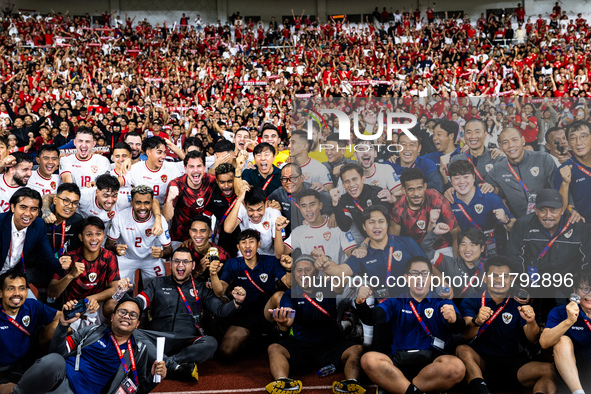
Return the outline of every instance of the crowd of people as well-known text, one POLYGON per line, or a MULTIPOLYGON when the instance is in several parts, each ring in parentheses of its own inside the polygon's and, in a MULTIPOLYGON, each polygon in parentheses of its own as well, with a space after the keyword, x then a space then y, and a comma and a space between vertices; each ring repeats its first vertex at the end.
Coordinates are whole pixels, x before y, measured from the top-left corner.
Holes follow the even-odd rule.
POLYGON ((40 392, 150 392, 158 378, 197 382, 199 365, 215 357, 232 362, 254 343, 267 345, 272 380, 265 388, 271 394, 300 393, 303 382, 289 377, 311 370, 325 376, 342 369, 346 379, 333 382, 333 393, 364 393, 363 384, 373 382, 381 393, 444 392, 455 386, 475 394, 518 387, 551 394, 562 388, 576 394, 584 394, 591 365, 591 216, 591 117, 589 112, 588 25, 581 15, 571 21, 557 3, 550 18, 531 19, 520 4, 513 15, 481 17, 477 22, 451 15, 436 19, 433 9, 374 12, 364 23, 351 24, 344 14, 321 22, 303 13, 281 23, 245 20, 237 13, 226 23, 209 24, 185 14, 179 24, 160 25, 105 13, 96 23, 88 16, 12 14, 5 9, 0 36, 0 212, 0 345, 0 394, 40 392), (157 337, 165 337, 164 360, 156 360, 157 337), (396 113, 396 133, 383 126, 394 120, 385 113, 396 113), (344 280, 356 277, 376 279, 359 283, 344 280))

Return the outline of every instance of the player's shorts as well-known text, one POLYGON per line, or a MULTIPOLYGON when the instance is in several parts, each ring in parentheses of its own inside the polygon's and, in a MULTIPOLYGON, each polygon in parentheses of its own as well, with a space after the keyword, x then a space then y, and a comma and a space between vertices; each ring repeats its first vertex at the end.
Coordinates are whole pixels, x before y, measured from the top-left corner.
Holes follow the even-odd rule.
POLYGON ((342 354, 351 347, 357 344, 349 340, 344 340, 334 343, 322 345, 309 345, 291 338, 277 342, 277 344, 282 346, 289 352, 290 358, 289 360, 290 370, 297 374, 307 372, 315 369, 319 369, 332 364, 338 368, 341 363, 342 354))
POLYGON ((155 277, 166 276, 165 268, 162 259, 146 259, 140 260, 128 259, 124 257, 118 257, 118 262, 120 277, 129 279, 131 283, 134 283, 136 270, 140 270, 144 287, 155 277))
POLYGON ((485 369, 483 372, 483 376, 486 383, 492 388, 498 387, 501 388, 515 388, 522 387, 517 377, 518 370, 530 361, 526 353, 522 353, 518 355, 510 357, 504 356, 494 356, 480 355, 485 364, 485 369), (496 386, 497 382, 500 386, 496 386))
POLYGON ((389 356, 395 366, 404 374, 407 379, 411 380, 419 374, 421 370, 434 361, 442 353, 430 350, 400 350, 394 354, 390 354, 389 356))

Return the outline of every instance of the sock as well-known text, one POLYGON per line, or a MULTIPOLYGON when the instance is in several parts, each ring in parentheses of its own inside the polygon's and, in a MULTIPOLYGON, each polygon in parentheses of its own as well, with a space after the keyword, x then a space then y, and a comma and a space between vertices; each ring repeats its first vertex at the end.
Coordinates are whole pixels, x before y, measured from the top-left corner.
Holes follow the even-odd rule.
POLYGON ((469 382, 469 386, 472 393, 477 394, 490 394, 490 392, 486 384, 482 378, 476 378, 469 382))
POLYGON ((573 393, 571 394, 585 394, 585 391, 581 389, 582 390, 577 390, 573 391, 573 393))
POLYGON ((423 392, 417 388, 414 384, 411 383, 408 387, 406 391, 406 394, 423 394, 423 392))

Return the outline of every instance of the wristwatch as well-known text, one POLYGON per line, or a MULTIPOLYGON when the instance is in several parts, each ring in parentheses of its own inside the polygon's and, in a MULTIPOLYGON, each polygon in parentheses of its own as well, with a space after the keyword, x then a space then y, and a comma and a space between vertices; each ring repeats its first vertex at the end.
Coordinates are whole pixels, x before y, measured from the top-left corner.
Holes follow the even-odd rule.
POLYGON ((471 321, 473 325, 477 327, 481 327, 482 325, 483 324, 478 324, 475 319, 477 318, 473 317, 471 321))
POLYGON ((366 248, 368 248, 368 244, 364 242, 362 242, 362 243, 357 246, 359 247, 368 249, 366 248))

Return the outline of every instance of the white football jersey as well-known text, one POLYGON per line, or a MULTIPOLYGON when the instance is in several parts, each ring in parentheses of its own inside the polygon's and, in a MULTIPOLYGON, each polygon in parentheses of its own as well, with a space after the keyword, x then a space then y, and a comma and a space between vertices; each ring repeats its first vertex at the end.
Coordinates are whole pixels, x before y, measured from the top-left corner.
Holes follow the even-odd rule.
POLYGON ((311 183, 318 182, 324 186, 332 186, 333 185, 330 174, 327 168, 322 164, 316 160, 310 158, 307 163, 301 166, 301 171, 305 181, 311 183))
POLYGON ((162 206, 165 201, 165 197, 168 185, 172 180, 182 175, 174 164, 165 161, 162 167, 157 171, 151 171, 144 160, 133 165, 127 175, 122 178, 125 180, 124 186, 134 187, 132 186, 146 185, 152 188, 154 192, 154 196, 162 206))
POLYGON ((275 231, 275 222, 277 218, 281 216, 281 211, 271 208, 266 208, 263 216, 261 220, 258 224, 253 223, 248 216, 246 208, 241 204, 238 214, 239 225, 241 230, 252 229, 259 231, 261 239, 261 245, 258 251, 260 254, 267 255, 274 255, 274 246, 273 242, 275 231))
POLYGON ((306 224, 296 227, 284 243, 292 250, 299 248, 303 254, 311 254, 312 250, 316 248, 323 250, 326 256, 330 256, 334 262, 340 265, 347 259, 346 251, 356 247, 357 245, 351 232, 343 232, 338 226, 333 228, 328 228, 328 217, 325 217, 323 224, 317 227, 306 224))
MULTIPOLYGON (((115 210, 119 212, 131 207, 131 191, 132 187, 128 185, 119 187, 118 197, 115 210)), ((116 177, 123 176, 117 172, 115 168, 115 164, 113 162, 111 166, 110 174, 116 177)))
MULTIPOLYGON (((371 175, 365 177, 365 184, 374 186, 378 186, 381 188, 387 188, 391 192, 402 185, 401 184, 399 177, 395 170, 390 166, 385 164, 375 163, 373 170, 371 175)), ((339 179, 338 187, 342 194, 347 193, 342 185, 342 180, 339 179)))
POLYGON ((128 245, 124 258, 135 260, 155 260, 151 254, 150 246, 167 246, 171 244, 167 221, 162 216, 162 224, 163 232, 158 238, 152 234, 155 219, 152 213, 146 222, 138 222, 133 215, 133 209, 129 208, 117 213, 111 224, 108 233, 108 238, 115 241, 120 244, 124 244, 128 245))
POLYGON ((91 154, 89 158, 85 160, 79 160, 75 153, 60 159, 60 175, 70 172, 74 183, 75 183, 80 187, 86 187, 90 182, 94 182, 98 176, 110 172, 110 165, 109 161, 106 157, 96 154, 91 154))
POLYGON ((91 188, 81 188, 81 195, 80 202, 78 208, 78 212, 85 218, 92 216, 98 216, 105 224, 106 228, 110 222, 115 216, 116 211, 114 209, 108 212, 98 206, 97 203, 96 191, 97 191, 96 187, 91 188))
POLYGON ((28 181, 27 186, 34 190, 36 190, 42 195, 56 193, 57 187, 61 185, 62 182, 60 176, 56 174, 53 174, 48 178, 43 177, 39 172, 39 168, 38 170, 33 171, 31 176, 28 181))
POLYGON ((21 186, 12 186, 8 185, 5 179, 5 173, 0 181, 0 212, 8 212, 10 209, 10 205, 9 201, 12 196, 21 186))

